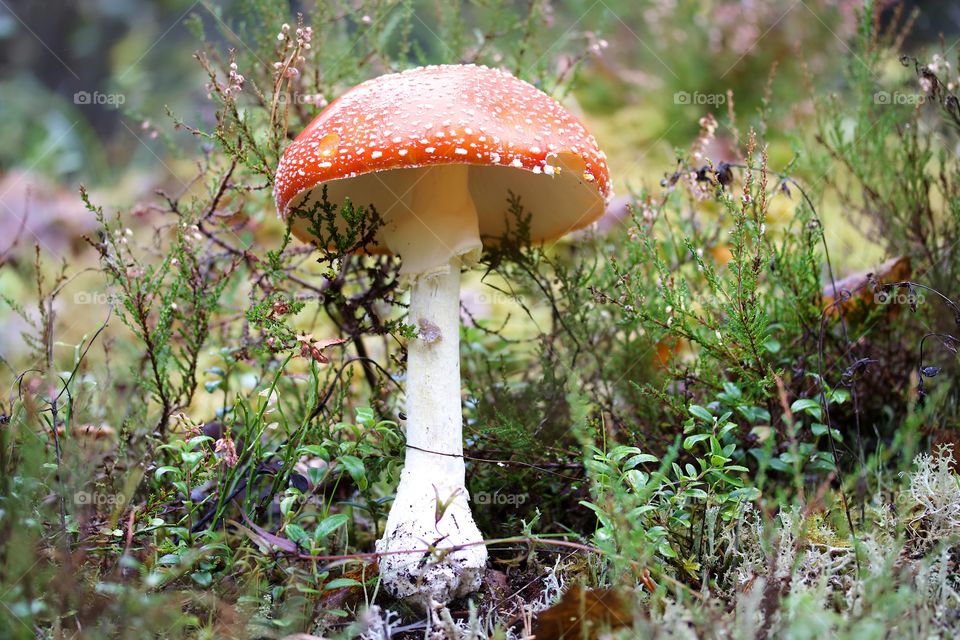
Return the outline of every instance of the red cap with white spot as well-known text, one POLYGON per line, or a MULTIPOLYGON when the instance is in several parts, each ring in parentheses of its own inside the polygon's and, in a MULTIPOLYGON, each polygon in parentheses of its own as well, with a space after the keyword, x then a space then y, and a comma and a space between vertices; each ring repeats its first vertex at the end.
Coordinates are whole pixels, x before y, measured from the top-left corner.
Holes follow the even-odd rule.
MULTIPOLYGON (((475 65, 445 65, 424 67, 379 77, 358 85, 330 104, 287 148, 277 170, 274 191, 278 211, 284 215, 315 200, 325 185, 331 202, 338 203, 347 198, 358 205, 373 205, 386 222, 378 240, 380 250, 403 255, 405 273, 426 273, 455 256, 476 255, 483 243, 494 243, 516 225, 509 218, 508 194, 513 193, 530 215, 530 241, 552 239, 588 225, 600 217, 610 193, 610 180, 605 158, 593 137, 568 110, 539 89, 501 70, 475 65), (436 245, 423 251, 424 238, 436 245)), ((304 224, 294 220, 294 232, 304 240, 317 241, 304 224)))

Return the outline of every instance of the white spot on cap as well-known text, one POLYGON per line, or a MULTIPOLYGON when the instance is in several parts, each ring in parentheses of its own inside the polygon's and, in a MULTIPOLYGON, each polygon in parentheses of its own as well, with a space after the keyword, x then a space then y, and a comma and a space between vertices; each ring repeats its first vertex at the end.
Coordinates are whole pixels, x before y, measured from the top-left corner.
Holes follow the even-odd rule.
POLYGON ((460 155, 467 155, 468 151, 465 149, 459 147, 455 149, 455 154, 460 155))
POLYGON ((377 150, 371 153, 371 158, 375 159, 379 158, 383 155, 381 151, 377 150))

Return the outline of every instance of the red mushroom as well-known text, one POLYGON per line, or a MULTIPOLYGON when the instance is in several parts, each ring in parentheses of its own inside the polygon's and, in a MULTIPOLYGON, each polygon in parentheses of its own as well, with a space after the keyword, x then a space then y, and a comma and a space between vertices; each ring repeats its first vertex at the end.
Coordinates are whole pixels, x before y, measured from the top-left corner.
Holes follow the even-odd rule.
MULTIPOLYGON (((384 221, 373 250, 401 255, 403 273, 410 286, 409 318, 420 334, 408 344, 406 395, 407 458, 383 537, 377 544, 383 581, 390 594, 428 604, 430 600, 443 603, 478 589, 487 555, 469 508, 463 456, 459 358, 459 292, 461 268, 474 262, 485 244, 496 243, 510 229, 509 192, 517 196, 530 214, 530 241, 553 239, 592 223, 603 214, 611 185, 605 159, 595 140, 572 114, 540 90, 502 71, 475 65, 428 66, 377 78, 358 85, 329 105, 286 150, 277 171, 274 189, 278 210, 283 216, 317 202, 325 186, 330 202, 350 201, 375 207, 384 221), (457 549, 425 558, 422 549, 457 549)), ((293 216, 292 231, 304 241, 317 243, 304 218, 293 216)))

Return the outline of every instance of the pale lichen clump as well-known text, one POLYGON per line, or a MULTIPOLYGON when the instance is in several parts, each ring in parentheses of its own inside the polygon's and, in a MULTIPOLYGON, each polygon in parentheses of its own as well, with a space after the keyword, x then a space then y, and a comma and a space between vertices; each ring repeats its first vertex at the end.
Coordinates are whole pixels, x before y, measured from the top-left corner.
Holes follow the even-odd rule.
POLYGON ((960 479, 951 467, 954 459, 951 446, 944 446, 933 455, 922 454, 915 459, 915 471, 909 474, 909 485, 907 510, 909 514, 907 525, 907 532, 911 543, 919 551, 926 551, 945 540, 960 539, 960 479))

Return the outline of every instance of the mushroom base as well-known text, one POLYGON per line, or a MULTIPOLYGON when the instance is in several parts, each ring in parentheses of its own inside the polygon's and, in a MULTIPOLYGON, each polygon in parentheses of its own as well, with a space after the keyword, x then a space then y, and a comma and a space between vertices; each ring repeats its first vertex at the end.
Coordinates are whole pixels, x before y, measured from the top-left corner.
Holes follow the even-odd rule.
POLYGON ((445 604, 456 598, 465 596, 480 588, 488 554, 480 532, 473 521, 465 488, 461 485, 440 483, 434 473, 406 465, 404 470, 383 538, 377 541, 376 552, 388 554, 380 557, 379 564, 383 585, 392 596, 411 601, 427 609, 434 603, 445 604), (437 522, 439 494, 443 514, 437 522))

